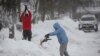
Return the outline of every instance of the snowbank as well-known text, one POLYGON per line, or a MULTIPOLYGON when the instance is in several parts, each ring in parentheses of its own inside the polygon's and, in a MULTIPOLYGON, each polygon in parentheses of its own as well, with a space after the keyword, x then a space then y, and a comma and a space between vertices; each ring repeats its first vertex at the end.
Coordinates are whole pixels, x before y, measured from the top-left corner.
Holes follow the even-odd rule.
POLYGON ((24 40, 17 40, 17 41, 10 39, 6 39, 1 41, 0 39, 0 45, 1 43, 0 48, 0 56, 50 56, 47 54, 48 53, 43 50, 37 45, 32 42, 31 42, 24 40))

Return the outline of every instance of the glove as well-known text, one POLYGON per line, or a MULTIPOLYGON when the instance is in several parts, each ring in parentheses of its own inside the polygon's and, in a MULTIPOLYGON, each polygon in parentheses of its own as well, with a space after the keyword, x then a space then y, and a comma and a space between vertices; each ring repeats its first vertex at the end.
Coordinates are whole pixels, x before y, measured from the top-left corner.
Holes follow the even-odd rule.
POLYGON ((25 13, 27 9, 28 11, 27 5, 25 5, 25 11, 24 11, 25 13))
POLYGON ((48 38, 49 38, 49 34, 46 34, 45 37, 48 38))

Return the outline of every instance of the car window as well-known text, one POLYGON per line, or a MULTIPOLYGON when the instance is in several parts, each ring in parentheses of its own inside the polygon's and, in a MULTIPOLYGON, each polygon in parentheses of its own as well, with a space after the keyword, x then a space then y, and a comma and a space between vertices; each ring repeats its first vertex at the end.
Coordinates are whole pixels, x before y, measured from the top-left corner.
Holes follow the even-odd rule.
POLYGON ((84 17, 80 19, 83 21, 92 21, 96 19, 93 17, 84 17))

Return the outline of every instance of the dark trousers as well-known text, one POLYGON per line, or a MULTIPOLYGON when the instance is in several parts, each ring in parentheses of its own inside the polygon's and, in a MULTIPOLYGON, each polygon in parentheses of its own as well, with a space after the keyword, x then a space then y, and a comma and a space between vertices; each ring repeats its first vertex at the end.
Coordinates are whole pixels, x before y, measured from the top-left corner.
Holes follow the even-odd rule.
POLYGON ((69 56, 68 52, 67 51, 67 44, 61 44, 60 47, 60 56, 66 55, 64 56, 69 56))
POLYGON ((28 41, 31 41, 32 35, 32 34, 31 30, 23 30, 23 39, 26 39, 24 40, 28 39, 28 41))

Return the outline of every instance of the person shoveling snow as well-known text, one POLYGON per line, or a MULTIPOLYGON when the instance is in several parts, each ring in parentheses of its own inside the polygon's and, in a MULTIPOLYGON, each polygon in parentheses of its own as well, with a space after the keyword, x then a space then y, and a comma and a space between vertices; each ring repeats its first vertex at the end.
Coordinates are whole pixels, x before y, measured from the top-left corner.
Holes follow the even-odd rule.
MULTIPOLYGON (((69 56, 67 50, 68 39, 66 34, 64 30, 57 21, 53 26, 55 30, 54 32, 49 33, 45 35, 45 39, 43 40, 47 39, 48 40, 50 35, 51 36, 57 35, 58 40, 60 44, 60 49, 59 47, 60 52, 60 56, 66 55, 64 56, 69 56)), ((43 42, 43 41, 42 40, 42 42, 43 42)), ((45 42, 45 41, 44 40, 44 42, 45 42)))

